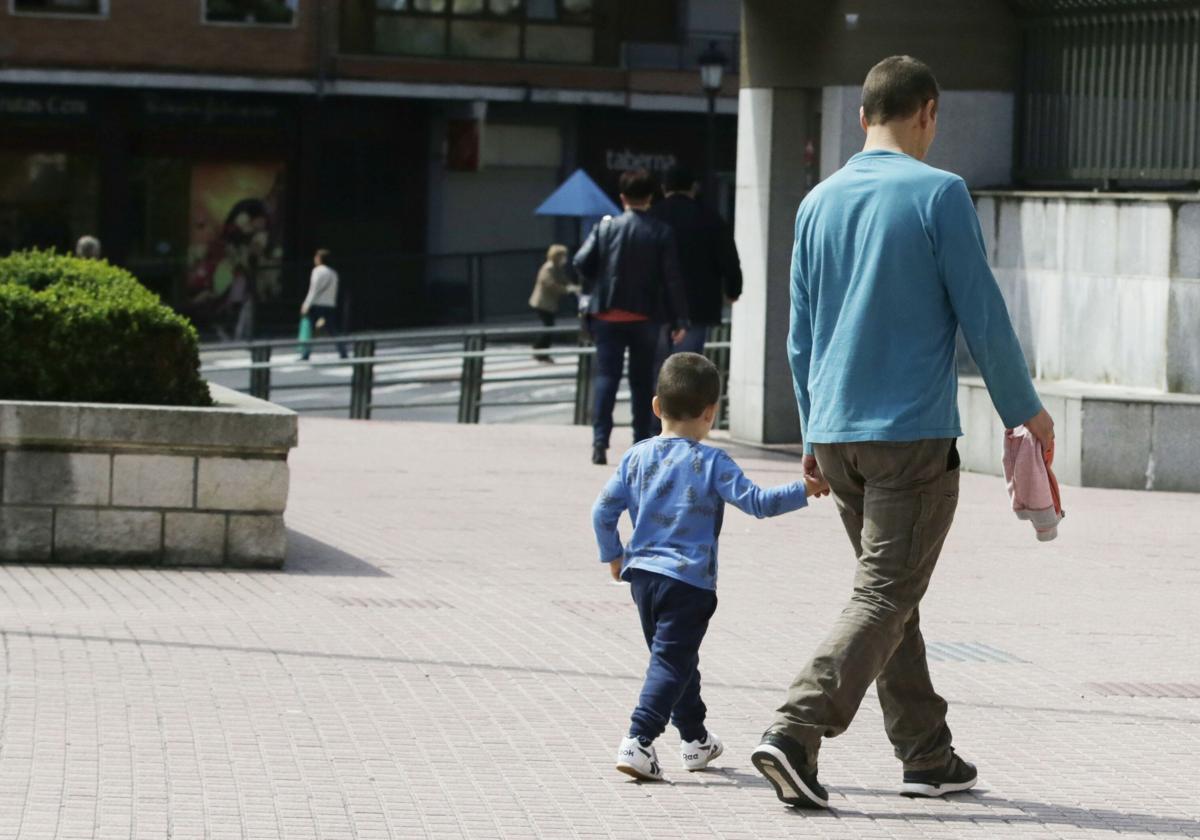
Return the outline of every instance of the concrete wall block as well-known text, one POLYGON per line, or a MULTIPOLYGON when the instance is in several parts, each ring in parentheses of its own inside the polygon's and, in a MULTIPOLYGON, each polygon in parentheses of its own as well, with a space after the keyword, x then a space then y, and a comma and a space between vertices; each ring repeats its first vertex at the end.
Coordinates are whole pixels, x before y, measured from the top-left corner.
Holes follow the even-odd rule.
POLYGON ((1083 485, 1127 489, 1146 489, 1151 452, 1151 425, 1153 406, 1149 403, 1123 402, 1085 399, 1082 410, 1081 475, 1083 485))
POLYGON ((1153 468, 1153 490, 1200 492, 1200 405, 1181 405, 1159 404, 1154 406, 1154 418, 1152 438, 1153 468))
POLYGON ((1064 242, 1063 242, 1066 219, 1066 202, 1062 200, 1050 200, 1046 202, 1045 225, 1045 246, 1043 268, 1056 271, 1062 271, 1065 265, 1064 242))
POLYGON ((197 507, 209 510, 283 512, 287 501, 289 478, 287 463, 282 460, 259 460, 228 458, 200 458, 197 479, 197 507))
POLYGON ((1062 415, 1052 414, 1055 424, 1055 453, 1054 470, 1060 482, 1069 485, 1082 486, 1082 418, 1083 400, 1077 397, 1065 399, 1065 411, 1062 415))
POLYGON ((1168 297, 1166 379, 1166 388, 1173 393, 1200 394, 1200 279, 1190 277, 1172 279, 1168 297))
POLYGON ((53 512, 51 508, 4 506, 0 508, 0 562, 44 562, 50 559, 51 553, 53 528, 52 524, 53 512))
POLYGON ((78 429, 79 410, 76 405, 66 404, 20 402, 0 402, 0 443, 24 445, 45 441, 58 441, 75 439, 78 429))
POLYGON ((959 407, 964 436, 958 444, 963 467, 966 471, 995 475, 1001 474, 1002 438, 997 436, 993 424, 994 408, 987 390, 983 385, 962 383, 959 387, 959 407))
POLYGON ((1096 275, 1112 276, 1117 274, 1117 247, 1120 236, 1119 213, 1119 206, 1116 202, 1100 201, 1080 206, 1083 211, 1076 218, 1077 228, 1068 233, 1073 236, 1078 235, 1083 237, 1084 246, 1083 263, 1083 270, 1096 275))
POLYGON ((985 249, 989 263, 996 265, 997 243, 997 199, 991 196, 980 196, 975 201, 976 209, 985 244, 985 249))
POLYGON ((31 503, 44 504, 105 505, 109 503, 111 458, 108 454, 54 452, 35 450, 11 450, 5 454, 4 502, 10 504, 31 503))
POLYGON ((1034 377, 1040 379, 1052 379, 1063 378, 1064 362, 1066 355, 1063 340, 1062 314, 1065 282, 1063 274, 1054 268, 1026 271, 1026 281, 1030 291, 1029 298, 1030 316, 1034 323, 1034 337, 1032 345, 1022 345, 1034 377))
POLYGON ((282 516, 231 515, 229 519, 227 562, 232 565, 247 565, 281 568, 285 557, 287 544, 286 530, 282 516))
POLYGON ((1117 260, 1117 273, 1124 275, 1167 277, 1170 271, 1173 213, 1167 202, 1132 202, 1119 205, 1118 213, 1117 260))
POLYGON ((113 466, 113 504, 119 506, 169 508, 188 508, 193 507, 195 458, 190 457, 162 455, 131 455, 115 455, 113 466))
POLYGON ((995 267, 1002 269, 1013 269, 1025 267, 1021 224, 1021 211, 1025 202, 1018 199, 1003 199, 998 202, 998 216, 996 242, 995 267))
POLYGON ((289 410, 210 383, 210 389, 218 408, 184 408, 119 405, 80 405, 78 438, 100 444, 113 443, 155 446, 211 447, 219 449, 256 451, 269 450, 286 450, 296 445, 298 433, 297 415, 289 410))
POLYGON ((104 509, 59 509, 56 514, 54 545, 54 560, 65 562, 154 561, 161 557, 163 516, 159 512, 104 509))
POLYGON ((1189 202, 1179 205, 1175 215, 1173 243, 1175 275, 1188 278, 1200 278, 1200 203, 1189 202))
POLYGON ((184 512, 167 512, 165 516, 163 558, 165 563, 175 565, 221 565, 225 558, 226 528, 226 514, 184 512))
POLYGON ((1130 385, 1121 379, 1118 358, 1122 333, 1122 315, 1117 288, 1124 282, 1111 276, 1101 277, 1087 273, 1070 273, 1065 278, 1061 315, 1062 351, 1059 377, 1087 382, 1130 385))
POLYGON ((1027 200, 1020 203, 1020 245, 1022 252, 1020 266, 1027 268, 1046 268, 1046 202, 1041 200, 1027 200))
POLYGON ((1118 322, 1116 331, 1111 335, 1094 335, 1086 348, 1089 353, 1100 344, 1106 342, 1112 347, 1114 371, 1112 381, 1127 386, 1166 390, 1168 359, 1167 354, 1171 281, 1165 276, 1122 277, 1115 280, 1115 300, 1118 322))

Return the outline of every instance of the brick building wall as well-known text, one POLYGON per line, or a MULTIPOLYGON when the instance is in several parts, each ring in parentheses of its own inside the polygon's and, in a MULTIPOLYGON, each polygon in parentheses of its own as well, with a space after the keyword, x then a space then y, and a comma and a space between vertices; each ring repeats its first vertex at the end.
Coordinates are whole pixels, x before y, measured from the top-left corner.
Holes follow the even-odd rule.
POLYGON ((157 71, 182 71, 208 73, 302 77, 315 73, 317 44, 317 3, 302 2, 294 26, 212 24, 203 22, 203 0, 119 0, 111 4, 107 17, 81 17, 14 14, 8 0, 0 0, 0 66, 157 71))

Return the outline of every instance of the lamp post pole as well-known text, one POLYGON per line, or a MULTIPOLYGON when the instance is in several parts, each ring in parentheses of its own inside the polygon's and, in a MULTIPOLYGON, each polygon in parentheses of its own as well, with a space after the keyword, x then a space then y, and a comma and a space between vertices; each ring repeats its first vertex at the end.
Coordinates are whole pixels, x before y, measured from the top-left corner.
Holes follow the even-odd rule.
POLYGON ((706 166, 703 186, 705 203, 714 211, 718 210, 716 191, 716 157, 715 114, 717 97, 722 87, 724 70, 728 60, 718 47, 716 41, 710 41, 703 53, 698 58, 701 84, 707 96, 706 137, 706 166))
POLYGON ((715 91, 707 91, 706 141, 706 164, 704 190, 705 200, 711 210, 717 211, 716 181, 715 107, 717 95, 715 91))

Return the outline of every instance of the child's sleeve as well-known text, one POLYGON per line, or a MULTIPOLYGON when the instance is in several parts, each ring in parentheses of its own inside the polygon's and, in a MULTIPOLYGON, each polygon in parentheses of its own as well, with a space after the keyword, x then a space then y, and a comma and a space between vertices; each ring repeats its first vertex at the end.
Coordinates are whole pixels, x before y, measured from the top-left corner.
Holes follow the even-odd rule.
POLYGON ((761 488, 748 479, 740 468, 726 453, 722 452, 717 457, 715 468, 716 489, 721 498, 746 513, 761 518, 784 514, 807 506, 806 488, 802 481, 770 488, 761 488))
POLYGON ((607 563, 622 557, 625 553, 616 527, 621 515, 628 507, 627 487, 624 478, 624 466, 623 462, 607 483, 593 506, 592 519, 600 554, 600 560, 607 563))

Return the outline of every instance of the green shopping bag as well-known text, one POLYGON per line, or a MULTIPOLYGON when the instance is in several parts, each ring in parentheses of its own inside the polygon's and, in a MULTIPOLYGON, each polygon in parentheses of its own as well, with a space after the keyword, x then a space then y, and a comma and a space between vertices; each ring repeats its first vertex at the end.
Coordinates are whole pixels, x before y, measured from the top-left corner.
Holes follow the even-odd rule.
POLYGON ((306 358, 310 352, 309 342, 313 339, 313 324, 312 319, 306 315, 301 318, 299 325, 298 338, 300 355, 306 358))

